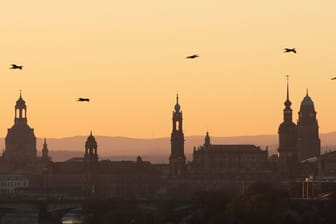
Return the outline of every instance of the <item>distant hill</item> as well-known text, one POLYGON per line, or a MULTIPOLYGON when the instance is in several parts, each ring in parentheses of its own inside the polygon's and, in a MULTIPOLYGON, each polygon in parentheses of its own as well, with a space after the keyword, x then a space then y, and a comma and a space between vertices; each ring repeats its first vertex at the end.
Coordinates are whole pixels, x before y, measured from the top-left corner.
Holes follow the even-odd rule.
MULTIPOLYGON (((148 160, 157 163, 168 163, 168 158, 170 151, 170 138, 138 139, 134 138, 101 136, 95 136, 98 146, 98 152, 100 159, 123 160, 135 160, 136 156, 140 155, 144 160, 148 160)), ((81 157, 84 153, 84 147, 87 136, 74 136, 76 137, 54 138, 47 139, 47 142, 50 154, 54 161, 63 161, 73 157, 81 157)), ((211 142, 214 144, 252 144, 260 146, 264 149, 268 146, 269 152, 271 154, 275 154, 278 146, 278 135, 257 135, 255 136, 244 136, 222 137, 211 137, 211 142)), ((185 153, 190 161, 194 145, 197 146, 204 144, 204 136, 185 136, 185 153)), ((332 132, 330 133, 320 134, 322 148, 322 152, 336 149, 336 132, 332 132)), ((44 139, 38 138, 37 141, 38 152, 40 153, 44 139)), ((0 147, 4 148, 4 139, 0 137, 0 147)))

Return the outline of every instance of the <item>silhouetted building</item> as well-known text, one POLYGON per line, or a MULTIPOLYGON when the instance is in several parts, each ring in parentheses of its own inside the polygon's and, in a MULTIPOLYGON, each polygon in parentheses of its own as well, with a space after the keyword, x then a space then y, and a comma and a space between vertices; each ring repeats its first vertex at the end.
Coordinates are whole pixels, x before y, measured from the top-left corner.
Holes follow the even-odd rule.
POLYGON ((183 118, 182 117, 182 113, 178 100, 178 96, 177 94, 176 100, 176 104, 173 113, 172 117, 172 121, 171 146, 171 153, 169 159, 170 170, 170 174, 172 178, 178 177, 184 175, 186 170, 186 158, 184 152, 184 135, 182 127, 182 122, 183 118))
POLYGON ((159 170, 149 162, 143 160, 138 156, 135 161, 120 161, 98 160, 97 142, 91 131, 85 143, 85 152, 83 158, 73 158, 67 161, 61 162, 50 162, 44 185, 49 187, 47 192, 74 196, 93 195, 99 197, 120 197, 125 198, 146 197, 150 198, 155 196, 155 192, 159 189, 161 183, 159 170))
MULTIPOLYGON (((287 96, 283 113, 283 120, 278 129, 279 139, 278 157, 272 157, 272 163, 268 158, 268 149, 263 150, 258 146, 251 144, 212 144, 208 131, 205 136, 203 145, 194 148, 192 161, 187 164, 184 149, 183 119, 178 94, 172 117, 171 150, 169 158, 169 164, 152 164, 139 156, 133 161, 119 161, 99 160, 97 142, 91 131, 84 145, 85 149, 82 158, 73 158, 63 162, 53 162, 49 157, 46 139, 44 139, 41 158, 36 157, 36 139, 33 129, 27 125, 26 106, 21 94, 15 105, 15 118, 13 127, 8 129, 3 156, 0 160, 0 185, 4 184, 0 192, 9 193, 23 188, 25 192, 32 191, 67 197, 78 196, 117 197, 130 199, 143 198, 153 198, 159 195, 163 197, 167 196, 187 197, 196 192, 209 191, 216 191, 245 192, 249 185, 259 180, 266 180, 271 181, 279 177, 275 171, 274 160, 278 161, 280 171, 293 177, 291 180, 320 175, 320 179, 327 176, 336 177, 335 152, 320 156, 320 142, 315 110, 313 102, 307 93, 301 104, 297 126, 292 120, 292 114, 291 103, 289 99, 289 87, 287 81, 287 96), (11 184, 18 184, 18 189, 13 188, 11 184), (10 181, 10 185, 5 185, 6 180, 10 181)), ((289 186, 290 181, 286 181, 281 174, 281 180, 289 186)))
POLYGON ((267 166, 268 160, 268 150, 261 150, 261 148, 254 145, 244 144, 227 144, 223 145, 211 144, 209 133, 207 131, 204 144, 198 147, 199 148, 194 147, 192 165, 191 164, 192 174, 196 176, 211 178, 215 178, 242 179, 256 179, 260 178, 269 170, 267 166))
POLYGON ((84 157, 85 163, 85 176, 86 192, 89 194, 94 194, 95 192, 95 179, 97 175, 96 171, 97 167, 98 160, 97 147, 97 143, 91 131, 89 136, 86 141, 85 146, 85 153, 84 157))
POLYGON ((92 131, 91 131, 89 136, 85 144, 85 153, 84 157, 86 161, 93 163, 98 161, 97 144, 97 143, 93 135, 92 136, 92 131))
POLYGON ((306 95, 301 103, 297 125, 292 121, 292 114, 291 103, 289 99, 289 95, 288 78, 287 80, 287 98, 285 102, 285 108, 283 114, 284 118, 278 129, 279 138, 278 159, 278 166, 280 174, 295 177, 303 177, 317 174, 317 164, 321 150, 318 127, 318 123, 316 117, 316 113, 313 102, 309 96, 307 91, 306 95))
POLYGON ((307 91, 306 95, 301 103, 298 122, 297 127, 298 131, 297 138, 297 143, 298 159, 299 161, 318 156, 320 155, 321 149, 319 135, 319 130, 318 123, 316 117, 316 113, 313 102, 309 96, 307 91))
POLYGON ((287 81, 287 97, 284 103, 285 107, 283 111, 283 121, 280 125, 278 130, 279 140, 278 157, 279 155, 279 171, 283 173, 287 173, 292 171, 296 165, 297 161, 297 128, 296 124, 292 120, 292 115, 291 102, 289 99, 289 89, 288 78, 287 81))
POLYGON ((335 180, 336 178, 336 151, 332 151, 324 154, 319 157, 318 164, 318 173, 320 177, 334 177, 335 180))
POLYGON ((30 128, 27 122, 27 110, 25 102, 22 97, 21 92, 18 100, 17 101, 15 107, 15 115, 14 124, 8 131, 7 135, 5 139, 5 150, 3 154, 4 158, 13 169, 24 170, 28 167, 33 166, 33 165, 37 158, 36 153, 36 138, 34 133, 34 129, 30 128))
POLYGON ((47 161, 50 159, 48 153, 49 153, 48 150, 49 152, 48 147, 46 141, 46 137, 44 140, 42 151, 42 160, 47 161))

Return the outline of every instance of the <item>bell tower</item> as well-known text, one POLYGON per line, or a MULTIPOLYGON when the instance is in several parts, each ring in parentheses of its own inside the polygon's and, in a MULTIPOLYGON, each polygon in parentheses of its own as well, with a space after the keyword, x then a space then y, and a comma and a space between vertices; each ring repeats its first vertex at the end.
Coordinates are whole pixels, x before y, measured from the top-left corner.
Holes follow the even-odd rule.
POLYGON ((4 158, 10 163, 12 168, 18 170, 25 170, 29 167, 34 166, 34 162, 37 158, 36 153, 36 138, 34 133, 34 129, 29 127, 27 123, 27 109, 26 104, 22 97, 21 90, 20 95, 18 100, 16 101, 15 110, 14 125, 8 129, 7 135, 5 139, 5 145, 4 158))
POLYGON ((280 125, 278 130, 279 140, 279 149, 278 147, 279 162, 278 160, 279 171, 283 173, 287 173, 291 171, 294 167, 297 161, 297 150, 296 146, 297 142, 297 128, 296 124, 292 120, 292 115, 291 102, 289 99, 289 80, 287 75, 287 95, 286 100, 284 103, 285 107, 283 111, 283 121, 280 125))
POLYGON ((170 170, 170 174, 172 178, 181 176, 185 173, 186 169, 186 158, 184 152, 184 136, 182 122, 183 119, 182 114, 181 108, 179 104, 179 97, 178 94, 176 98, 176 102, 172 116, 172 123, 171 144, 171 153, 169 159, 170 170))
POLYGON ((84 190, 85 194, 90 195, 94 194, 96 193, 95 184, 96 182, 95 175, 97 167, 98 160, 97 147, 97 143, 91 131, 90 134, 87 139, 85 145, 85 155, 84 153, 85 169, 84 177, 85 185, 84 190))
POLYGON ((15 115, 14 124, 21 124, 25 125, 27 124, 27 120, 26 113, 27 110, 25 102, 22 97, 21 91, 20 89, 20 94, 19 98, 16 103, 15 108, 15 115))
POLYGON ((300 161, 313 157, 319 156, 321 149, 319 135, 319 129, 318 122, 316 118, 316 112, 314 107, 314 103, 308 94, 308 89, 306 95, 301 103, 299 114, 298 125, 297 124, 298 130, 298 137, 297 141, 298 159, 300 161))
POLYGON ((91 130, 90 135, 87 139, 87 140, 85 144, 85 156, 84 154, 85 161, 93 162, 97 162, 98 160, 97 147, 97 143, 93 135, 91 130))

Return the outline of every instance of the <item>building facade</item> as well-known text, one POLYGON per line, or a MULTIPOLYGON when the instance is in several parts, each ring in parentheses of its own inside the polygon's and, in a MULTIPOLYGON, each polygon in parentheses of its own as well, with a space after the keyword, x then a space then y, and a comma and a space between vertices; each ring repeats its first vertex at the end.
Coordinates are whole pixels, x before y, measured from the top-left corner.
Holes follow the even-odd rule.
POLYGON ((191 167, 192 175, 202 177, 211 177, 231 179, 246 179, 250 178, 252 179, 262 177, 268 169, 268 150, 261 150, 261 148, 254 145, 244 144, 211 144, 209 133, 207 131, 205 138, 204 144, 198 147, 194 147, 193 156, 191 167))

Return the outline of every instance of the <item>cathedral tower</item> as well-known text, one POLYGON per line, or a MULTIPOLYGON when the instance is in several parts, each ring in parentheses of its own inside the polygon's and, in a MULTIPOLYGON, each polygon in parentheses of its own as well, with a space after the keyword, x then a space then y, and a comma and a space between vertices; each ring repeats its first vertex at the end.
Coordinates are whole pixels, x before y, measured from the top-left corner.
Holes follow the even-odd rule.
POLYGON ((294 166, 297 161, 297 150, 296 146, 297 142, 297 128, 296 124, 292 120, 292 115, 291 102, 289 99, 289 88, 288 75, 287 77, 287 95, 286 100, 284 103, 285 107, 283 111, 283 121, 280 125, 278 130, 279 140, 279 146, 278 150, 279 156, 279 170, 282 172, 287 172, 291 170, 294 166))
POLYGON ((26 114, 27 108, 25 102, 22 97, 21 92, 19 98, 16 102, 15 109, 14 125, 8 129, 7 135, 5 139, 5 146, 4 157, 10 164, 18 169, 24 169, 25 165, 33 163, 36 159, 36 138, 34 134, 34 129, 30 128, 27 123, 27 119, 26 114))
POLYGON ((313 102, 309 96, 307 91, 306 95, 301 103, 299 114, 298 125, 297 123, 298 133, 297 145, 298 155, 298 159, 299 161, 303 160, 320 155, 321 148, 320 144, 318 123, 316 117, 316 113, 313 102))
POLYGON ((89 195, 95 194, 95 185, 96 181, 95 176, 98 160, 97 147, 97 143, 91 131, 90 134, 87 139, 85 145, 85 153, 84 157, 85 163, 85 171, 84 175, 85 187, 85 193, 89 195))
POLYGON ((84 154, 85 161, 93 162, 97 162, 98 160, 97 147, 97 143, 93 135, 91 130, 90 135, 87 139, 87 140, 85 144, 85 156, 84 154))
POLYGON ((180 176, 184 174, 186 170, 186 158, 184 152, 184 136, 182 128, 182 112, 178 101, 179 99, 177 94, 176 100, 176 104, 172 115, 172 119, 173 123, 172 122, 171 144, 171 152, 169 160, 170 168, 170 173, 171 177, 176 177, 180 176))

